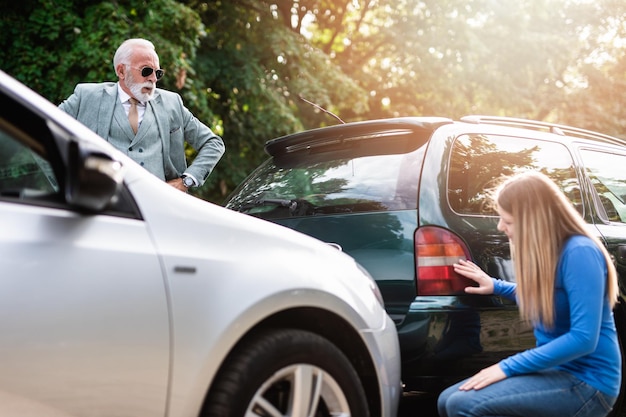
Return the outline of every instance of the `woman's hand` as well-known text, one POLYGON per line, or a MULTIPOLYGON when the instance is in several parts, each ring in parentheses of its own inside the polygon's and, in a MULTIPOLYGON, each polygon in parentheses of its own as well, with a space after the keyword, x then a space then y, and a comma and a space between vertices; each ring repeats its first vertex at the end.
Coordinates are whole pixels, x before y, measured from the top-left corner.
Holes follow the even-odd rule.
POLYGON ((492 278, 483 271, 476 265, 470 261, 460 260, 453 265, 455 272, 474 281, 478 284, 478 287, 466 287, 464 292, 471 294, 479 294, 484 295, 493 294, 494 286, 492 278))
POLYGON ((469 379, 463 384, 459 388, 459 390, 467 391, 472 390, 479 390, 488 386, 494 383, 502 380, 506 378, 506 376, 497 363, 491 366, 482 370, 478 373, 469 379))

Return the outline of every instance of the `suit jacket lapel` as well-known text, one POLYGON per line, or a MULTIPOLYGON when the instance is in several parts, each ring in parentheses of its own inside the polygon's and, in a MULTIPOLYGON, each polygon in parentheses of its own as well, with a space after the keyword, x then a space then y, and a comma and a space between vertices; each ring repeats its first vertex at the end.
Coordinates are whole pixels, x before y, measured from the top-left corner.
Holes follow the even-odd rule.
POLYGON ((129 144, 135 140, 136 136, 133 131, 128 121, 128 117, 123 107, 122 103, 116 101, 114 105, 114 109, 113 118, 110 129, 106 134, 116 136, 120 140, 124 141, 121 136, 122 134, 126 136, 127 142, 129 144), (115 133, 113 132, 116 128, 119 133, 115 133))
POLYGON ((109 134, 113 117, 113 113, 116 106, 116 100, 118 100, 117 93, 117 84, 112 84, 114 85, 106 87, 103 91, 101 103, 99 105, 99 110, 97 126, 97 132, 102 138, 107 138, 109 134))
POLYGON ((163 105, 162 98, 157 89, 154 99, 148 102, 148 105, 152 110, 158 131, 158 135, 162 143, 164 160, 168 159, 170 154, 169 133, 170 130, 169 125, 169 116, 163 105))

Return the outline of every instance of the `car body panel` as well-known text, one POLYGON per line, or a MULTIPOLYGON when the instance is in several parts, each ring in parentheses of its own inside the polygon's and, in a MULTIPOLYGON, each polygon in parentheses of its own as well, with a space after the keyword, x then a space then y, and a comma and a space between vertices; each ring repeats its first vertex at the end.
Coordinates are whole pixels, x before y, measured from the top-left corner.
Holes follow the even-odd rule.
MULTIPOLYGON (((327 242, 333 243, 340 242, 342 250, 350 255, 376 277, 380 289, 387 303, 398 306, 399 312, 404 313, 414 297, 407 297, 407 293, 415 293, 415 283, 412 275, 406 272, 414 269, 413 241, 412 237, 417 225, 416 210, 405 210, 380 213, 358 213, 340 216, 318 216, 276 219, 277 223, 327 242), (379 226, 393 224, 393 230, 379 226)), ((394 317, 394 311, 389 313, 394 317)))
MULTIPOLYGON (((118 410, 131 410, 138 415, 164 414, 169 372, 169 325, 165 288, 158 257, 143 222, 106 216, 81 216, 64 210, 0 203, 0 216, 3 225, 0 229, 0 270, 4 271, 0 296, 0 328, 3 334, 0 349, 0 391, 11 394, 15 400, 26 398, 72 415, 90 415, 96 410, 109 410, 111 398, 115 399, 118 410)), ((6 401, 0 404, 0 410, 14 406, 6 401)))

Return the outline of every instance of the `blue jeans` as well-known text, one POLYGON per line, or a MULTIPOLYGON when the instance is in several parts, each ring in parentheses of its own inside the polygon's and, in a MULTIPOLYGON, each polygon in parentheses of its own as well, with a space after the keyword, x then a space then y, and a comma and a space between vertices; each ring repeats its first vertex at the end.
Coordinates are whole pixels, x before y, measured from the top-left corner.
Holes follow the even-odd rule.
POLYGON ((590 386, 567 372, 552 370, 539 373, 510 377, 479 390, 461 391, 457 388, 463 383, 463 381, 448 388, 441 393, 438 399, 438 411, 440 417, 455 417, 459 416, 476 417, 480 416, 501 417, 521 416, 532 417, 564 417, 568 416, 577 417, 602 417, 607 415, 611 410, 616 398, 607 395, 590 386))

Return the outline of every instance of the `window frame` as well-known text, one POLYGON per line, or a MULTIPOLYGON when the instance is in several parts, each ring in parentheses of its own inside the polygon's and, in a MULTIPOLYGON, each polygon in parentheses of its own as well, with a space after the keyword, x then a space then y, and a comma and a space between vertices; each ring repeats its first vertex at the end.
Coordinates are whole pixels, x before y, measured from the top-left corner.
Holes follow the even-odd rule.
MULTIPOLYGON (((52 169, 58 185, 57 193, 40 196, 22 195, 0 195, 0 203, 4 202, 81 212, 79 209, 68 204, 65 198, 66 180, 68 173, 67 158, 63 158, 62 147, 67 146, 74 140, 80 142, 80 140, 72 137, 70 133, 53 120, 35 111, 5 94, 0 94, 0 106, 3 110, 0 116, 0 128, 18 143, 27 148, 47 161, 52 169)), ((140 211, 128 188, 124 183, 117 199, 104 210, 98 214, 137 219, 143 219, 140 211)))
MULTIPOLYGON (((588 162, 591 160, 585 158, 585 152, 594 152, 604 154, 610 154, 622 157, 626 163, 626 151, 622 149, 618 149, 611 147, 594 146, 586 144, 578 147, 578 155, 580 159, 579 163, 581 172, 584 177, 588 187, 589 191, 592 196, 594 208, 598 218, 605 224, 617 224, 626 225, 626 218, 616 221, 611 219, 602 201, 601 195, 598 190, 593 180, 590 175, 588 162)), ((626 199, 622 204, 626 208, 626 199)), ((626 178, 624 180, 626 184, 626 178)))

